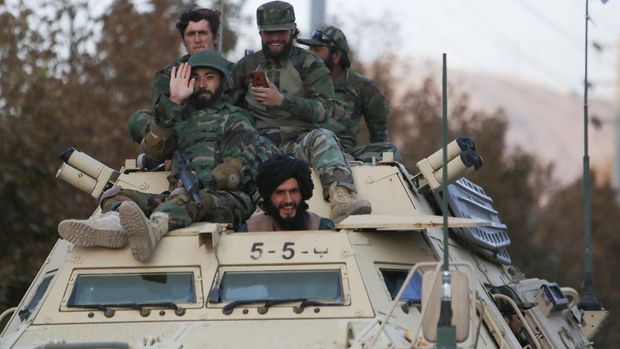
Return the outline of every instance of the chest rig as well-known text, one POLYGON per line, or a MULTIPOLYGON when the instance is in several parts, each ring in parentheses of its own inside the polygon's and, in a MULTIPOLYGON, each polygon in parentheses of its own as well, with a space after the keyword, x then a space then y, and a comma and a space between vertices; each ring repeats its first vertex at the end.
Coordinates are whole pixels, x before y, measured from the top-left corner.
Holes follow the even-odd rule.
POLYGON ((178 139, 177 150, 182 152, 190 162, 190 167, 197 175, 203 187, 212 187, 212 171, 217 164, 221 163, 221 156, 219 148, 219 141, 223 134, 223 125, 226 118, 223 110, 206 109, 191 113, 186 119, 180 122, 175 125, 176 132, 178 139))
MULTIPOLYGON (((278 132, 283 136, 283 140, 291 138, 292 139, 299 135, 317 127, 316 124, 305 121, 286 110, 278 107, 272 107, 266 106, 256 101, 251 91, 251 85, 249 85, 245 98, 248 106, 255 121, 256 128, 261 134, 278 132)), ((268 61, 262 54, 255 71, 264 71, 266 75, 284 95, 295 97, 305 98, 304 79, 300 72, 301 69, 296 68, 291 60, 287 59, 278 62, 268 61)), ((304 64, 311 64, 310 58, 308 58, 304 64)))

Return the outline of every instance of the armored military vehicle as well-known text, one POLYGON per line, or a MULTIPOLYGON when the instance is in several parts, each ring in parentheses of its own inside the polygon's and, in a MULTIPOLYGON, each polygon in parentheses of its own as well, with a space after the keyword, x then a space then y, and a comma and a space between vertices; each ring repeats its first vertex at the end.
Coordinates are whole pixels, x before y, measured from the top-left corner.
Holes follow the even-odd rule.
MULTIPOLYGON (((448 145, 450 184, 446 193, 449 203, 447 224, 450 228, 449 253, 444 257, 443 220, 440 203, 442 162, 438 152, 418 162, 414 171, 406 168, 387 153, 372 164, 351 163, 360 198, 371 200, 373 211, 370 215, 351 216, 337 224, 337 231, 256 232, 239 234, 226 224, 198 223, 168 233, 159 244, 151 260, 143 264, 133 259, 128 249, 79 248, 60 238, 19 305, 2 313, 2 317, 12 315, 0 338, 0 348, 429 348, 442 347, 445 334, 438 325, 446 300, 451 312, 447 325, 457 348, 586 348, 607 312, 578 309, 579 295, 575 290, 543 279, 525 277, 513 264, 506 249, 511 241, 490 196, 479 186, 460 176, 471 170, 464 164, 462 147, 455 141, 448 145), (449 261, 449 272, 441 272, 443 258, 449 261), (451 286, 445 289, 447 275, 451 286)), ((117 172, 75 149, 66 154, 57 175, 97 198, 110 184, 153 193, 167 190, 166 172, 144 171, 131 159, 117 172)), ((317 191, 309 203, 311 211, 328 217, 329 205, 317 191)), ((314 173, 315 188, 322 188, 314 173)))

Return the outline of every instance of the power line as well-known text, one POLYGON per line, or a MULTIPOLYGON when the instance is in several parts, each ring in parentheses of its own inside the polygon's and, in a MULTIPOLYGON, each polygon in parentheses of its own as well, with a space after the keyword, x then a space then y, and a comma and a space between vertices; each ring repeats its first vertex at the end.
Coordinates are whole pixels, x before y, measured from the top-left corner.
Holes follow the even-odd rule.
MULTIPOLYGON (((468 49, 463 48, 460 44, 455 43, 450 36, 446 35, 442 35, 440 30, 432 29, 433 24, 428 23, 422 18, 418 18, 417 21, 425 27, 430 29, 423 32, 426 34, 428 34, 437 38, 442 42, 446 44, 451 47, 455 47, 461 54, 461 56, 465 56, 468 61, 475 62, 479 59, 471 55, 468 49)), ((445 45, 441 50, 445 51, 445 45)))
POLYGON ((540 21, 552 29, 558 34, 571 43, 571 47, 581 54, 583 48, 574 40, 572 35, 571 35, 565 31, 551 20, 542 12, 541 12, 530 4, 527 0, 521 0, 516 2, 526 9, 529 12, 540 21))
POLYGON ((488 21, 484 16, 480 15, 471 3, 466 4, 460 3, 469 10, 475 20, 470 20, 460 15, 460 13, 444 3, 445 2, 440 2, 448 11, 453 16, 458 17, 458 19, 471 27, 478 32, 496 42, 500 46, 504 46, 507 42, 512 47, 513 53, 525 60, 530 67, 546 76, 550 79, 564 80, 563 75, 558 72, 553 68, 540 61, 536 58, 525 53, 520 49, 520 45, 488 21), (484 22, 488 28, 491 28, 491 31, 485 30, 487 28, 481 27, 480 22, 484 22))

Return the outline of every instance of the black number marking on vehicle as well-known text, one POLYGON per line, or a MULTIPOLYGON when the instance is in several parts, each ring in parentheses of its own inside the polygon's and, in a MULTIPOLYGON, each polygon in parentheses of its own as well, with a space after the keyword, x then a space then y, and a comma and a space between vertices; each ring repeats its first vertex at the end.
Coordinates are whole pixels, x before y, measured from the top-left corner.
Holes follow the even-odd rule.
POLYGON ((252 245, 251 252, 251 258, 257 260, 255 259, 259 259, 262 255, 263 251, 262 246, 265 244, 262 242, 256 242, 252 245))
POLYGON ((295 254, 295 251, 293 247, 295 243, 293 242, 285 242, 283 246, 282 251, 283 251, 282 258, 288 260, 293 258, 295 254))

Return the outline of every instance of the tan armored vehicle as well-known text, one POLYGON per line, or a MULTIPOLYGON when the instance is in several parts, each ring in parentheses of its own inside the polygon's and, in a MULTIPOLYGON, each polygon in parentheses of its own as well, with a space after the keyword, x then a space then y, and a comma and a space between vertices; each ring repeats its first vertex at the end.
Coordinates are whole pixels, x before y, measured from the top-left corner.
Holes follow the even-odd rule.
MULTIPOLYGON (((12 315, 0 338, 0 348, 439 348, 443 332, 438 329, 441 295, 445 295, 441 270, 443 251, 442 213, 438 202, 441 180, 437 153, 419 162, 415 171, 410 171, 386 154, 374 164, 352 164, 360 197, 372 201, 373 214, 349 217, 337 225, 337 231, 312 231, 237 233, 224 224, 199 223, 166 234, 148 263, 138 263, 126 249, 81 248, 59 239, 18 307, 4 312, 2 317, 12 315)), ((448 188, 450 208, 450 230, 449 251, 451 290, 449 297, 455 341, 458 348, 587 348, 606 312, 578 310, 579 293, 543 279, 525 278, 512 264, 506 248, 511 242, 485 190, 460 176, 469 170, 458 161, 460 152, 451 142, 449 170, 451 184, 448 188), (520 329, 511 329, 508 320, 522 324, 520 329)), ((142 191, 157 192, 167 190, 166 172, 146 172, 136 167, 135 161, 130 161, 118 172, 75 150, 59 170, 59 176, 96 197, 111 183, 142 191)), ((328 217, 329 207, 318 191, 309 203, 311 211, 328 217)), ((321 188, 315 174, 315 188, 321 188)))

